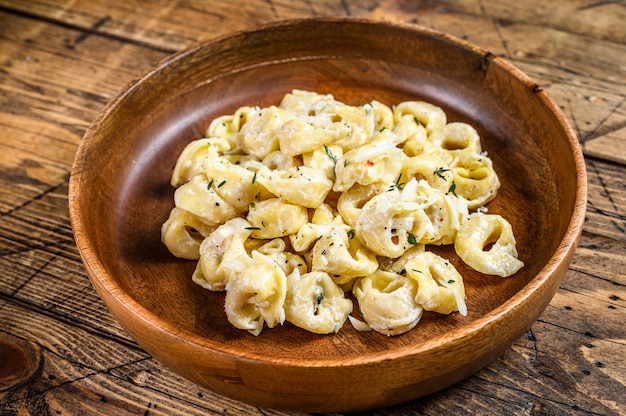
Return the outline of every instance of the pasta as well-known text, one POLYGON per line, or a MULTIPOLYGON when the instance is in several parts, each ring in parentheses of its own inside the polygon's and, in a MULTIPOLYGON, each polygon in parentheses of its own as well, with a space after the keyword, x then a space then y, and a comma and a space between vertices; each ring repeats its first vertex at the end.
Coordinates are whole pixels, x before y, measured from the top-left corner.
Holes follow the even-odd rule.
POLYGON ((233 326, 258 336, 265 327, 271 328, 288 323, 317 334, 337 333, 348 319, 358 331, 372 330, 388 336, 401 335, 417 325, 424 313, 467 315, 464 278, 451 262, 427 248, 452 244, 460 260, 477 272, 505 277, 513 275, 524 266, 519 258, 511 224, 500 215, 486 213, 485 205, 496 197, 500 184, 491 159, 483 150, 477 130, 465 123, 449 120, 441 107, 422 101, 406 101, 391 107, 374 100, 356 107, 342 103, 329 94, 295 90, 285 95, 279 104, 265 108, 242 106, 232 114, 215 118, 206 129, 206 137, 191 141, 178 156, 170 181, 174 190, 174 207, 161 228, 161 240, 173 255, 198 262, 191 280, 209 291, 225 291, 224 306, 226 317, 233 326))
POLYGON ((323 334, 338 332, 353 309, 353 303, 345 297, 343 290, 335 284, 327 273, 319 271, 301 274, 299 270, 296 270, 287 277, 288 286, 287 297, 285 304, 286 317, 288 321, 299 327, 314 333, 323 334))

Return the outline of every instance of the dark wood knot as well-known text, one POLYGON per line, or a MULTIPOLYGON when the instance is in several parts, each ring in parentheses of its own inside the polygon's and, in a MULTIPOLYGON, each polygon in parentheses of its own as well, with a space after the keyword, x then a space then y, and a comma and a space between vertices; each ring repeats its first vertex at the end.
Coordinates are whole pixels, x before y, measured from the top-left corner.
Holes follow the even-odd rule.
POLYGON ((6 334, 0 334, 0 391, 6 391, 17 385, 23 384, 29 381, 37 371, 40 366, 41 356, 39 349, 31 343, 6 334))

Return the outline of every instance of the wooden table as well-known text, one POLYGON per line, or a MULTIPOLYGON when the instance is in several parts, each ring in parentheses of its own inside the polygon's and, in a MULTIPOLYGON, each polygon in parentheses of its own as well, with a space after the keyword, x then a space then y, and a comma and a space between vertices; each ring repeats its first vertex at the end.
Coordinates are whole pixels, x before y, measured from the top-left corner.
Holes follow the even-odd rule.
POLYGON ((315 16, 350 16, 416 23, 461 37, 513 62, 549 92, 571 121, 585 152, 589 179, 589 205, 580 246, 558 293, 533 327, 493 364, 455 386, 424 399, 371 414, 586 414, 603 415, 626 414, 626 26, 625 1, 553 0, 463 0, 459 1, 351 0, 108 1, 88 0, 0 0, 0 415, 148 415, 247 414, 286 415, 279 411, 258 408, 220 397, 178 377, 142 350, 111 316, 90 285, 75 246, 68 216, 68 177, 74 154, 85 130, 106 102, 126 85, 173 52, 228 33, 279 20, 315 16))

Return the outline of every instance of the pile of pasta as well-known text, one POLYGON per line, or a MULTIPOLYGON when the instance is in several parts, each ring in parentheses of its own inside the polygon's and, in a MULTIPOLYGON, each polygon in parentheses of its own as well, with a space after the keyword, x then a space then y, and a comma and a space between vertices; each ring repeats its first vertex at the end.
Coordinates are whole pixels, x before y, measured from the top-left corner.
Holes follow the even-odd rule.
POLYGON ((426 249, 430 245, 453 245, 457 254, 468 266, 483 273, 509 277, 521 268, 511 224, 501 216, 487 213, 485 204, 494 198, 501 183, 475 129, 463 122, 448 122, 444 110, 428 102, 406 101, 391 107, 374 100, 359 106, 346 105, 328 94, 297 90, 285 95, 278 106, 238 108, 234 114, 213 119, 204 137, 190 142, 177 160, 171 178, 175 205, 161 230, 161 239, 174 256, 198 261, 192 280, 210 291, 225 291, 224 309, 230 324, 258 336, 266 324, 270 328, 287 322, 317 334, 337 333, 348 318, 357 330, 373 330, 389 336, 407 332, 419 322, 424 311, 467 314, 463 278, 451 262, 426 249), (350 291, 361 313, 354 315, 350 291))

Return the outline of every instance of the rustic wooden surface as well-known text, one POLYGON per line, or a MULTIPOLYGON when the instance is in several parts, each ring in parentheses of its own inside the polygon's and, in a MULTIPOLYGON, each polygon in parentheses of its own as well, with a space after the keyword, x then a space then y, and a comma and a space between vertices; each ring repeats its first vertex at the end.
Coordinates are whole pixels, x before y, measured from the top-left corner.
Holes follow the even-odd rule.
POLYGON ((178 377, 137 346, 105 308, 90 285, 74 245, 67 210, 68 173, 83 133, 105 103, 127 84, 172 53, 201 41, 273 21, 310 16, 354 16, 416 23, 461 37, 505 58, 535 79, 565 112, 579 136, 586 156, 589 180, 589 204, 582 240, 560 290, 535 325, 496 362, 452 388, 412 403, 370 413, 375 415, 400 414, 609 415, 626 414, 626 24, 625 1, 556 0, 552 2, 500 0, 422 1, 396 0, 270 0, 190 1, 0 0, 0 415, 158 415, 243 414, 284 415, 288 413, 250 406, 219 397, 178 377))

